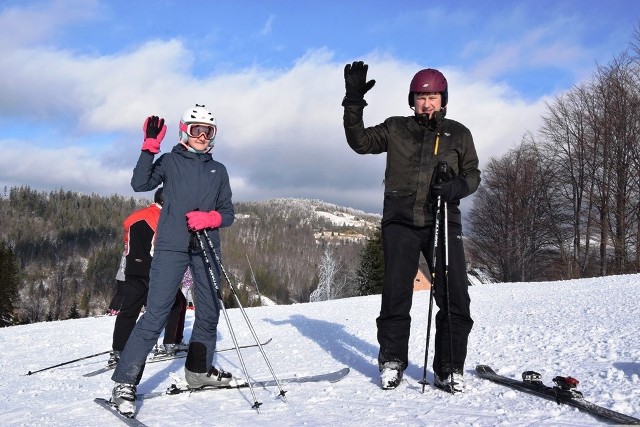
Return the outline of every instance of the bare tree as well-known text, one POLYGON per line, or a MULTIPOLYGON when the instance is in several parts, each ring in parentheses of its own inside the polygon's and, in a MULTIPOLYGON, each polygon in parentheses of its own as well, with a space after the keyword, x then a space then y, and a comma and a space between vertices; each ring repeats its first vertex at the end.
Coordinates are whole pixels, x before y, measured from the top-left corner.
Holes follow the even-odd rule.
POLYGON ((623 53, 605 66, 599 66, 591 81, 574 88, 551 104, 540 133, 544 155, 557 171, 556 194, 570 210, 571 237, 559 235, 558 246, 561 254, 565 252, 564 247, 570 244, 571 255, 566 262, 571 277, 614 274, 637 270, 640 265, 638 246, 640 231, 638 206, 640 189, 638 143, 640 135, 640 85, 638 61, 623 53))
POLYGON ((328 244, 324 244, 324 250, 322 258, 318 268, 319 270, 319 280, 318 287, 311 294, 309 298, 310 302, 329 300, 336 298, 337 288, 334 283, 338 272, 338 264, 331 252, 328 244))
POLYGON ((483 184, 476 194, 470 217, 470 234, 474 243, 472 256, 491 271, 496 278, 502 281, 525 281, 538 280, 547 277, 547 268, 553 259, 554 233, 553 223, 548 220, 556 214, 550 210, 554 207, 550 193, 552 174, 545 166, 544 161, 532 143, 523 142, 520 146, 499 159, 492 158, 484 171, 483 184))
POLYGON ((46 313, 48 304, 47 299, 47 294, 43 281, 28 281, 27 288, 23 290, 19 312, 19 321, 22 323, 36 323, 44 320, 46 313))
POLYGON ((605 111, 603 124, 607 150, 606 157, 607 163, 603 169, 602 181, 608 190, 602 204, 606 206, 601 215, 602 221, 601 228, 606 230, 608 239, 601 241, 602 266, 602 274, 606 274, 609 268, 615 274, 630 272, 630 256, 631 242, 637 229, 638 191, 638 176, 640 172, 633 158, 637 158, 640 123, 640 88, 638 84, 638 67, 628 55, 622 54, 605 67, 598 67, 598 94, 605 106, 605 111), (613 253, 610 262, 608 255, 610 247, 613 253))
POLYGON ((544 124, 540 131, 544 156, 554 172, 555 196, 561 200, 561 204, 569 213, 566 226, 558 224, 557 244, 569 277, 582 277, 587 275, 592 241, 593 216, 595 199, 595 180, 598 142, 602 139, 601 128, 593 118, 598 116, 595 110, 598 104, 587 86, 581 86, 556 99, 549 107, 547 116, 543 117, 544 124))

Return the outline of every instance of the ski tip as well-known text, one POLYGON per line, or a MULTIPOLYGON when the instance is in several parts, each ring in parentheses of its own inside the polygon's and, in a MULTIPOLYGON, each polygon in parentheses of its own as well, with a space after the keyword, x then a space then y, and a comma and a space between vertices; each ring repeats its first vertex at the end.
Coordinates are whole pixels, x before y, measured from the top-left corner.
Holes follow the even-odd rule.
POLYGON ((349 367, 345 367, 336 372, 338 372, 342 377, 343 377, 349 374, 350 370, 350 368, 349 367))
POLYGON ((477 373, 482 374, 495 373, 493 369, 489 366, 480 364, 481 365, 477 365, 475 369, 477 373))

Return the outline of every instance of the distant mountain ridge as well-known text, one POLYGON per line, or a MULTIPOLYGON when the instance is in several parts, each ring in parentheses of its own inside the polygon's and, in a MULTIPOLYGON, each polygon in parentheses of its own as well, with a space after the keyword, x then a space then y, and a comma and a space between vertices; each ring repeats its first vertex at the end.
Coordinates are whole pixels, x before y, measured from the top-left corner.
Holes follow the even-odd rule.
POLYGON ((319 243, 323 241, 335 243, 342 240, 351 241, 359 241, 367 239, 370 235, 372 230, 380 226, 381 215, 370 213, 348 207, 340 206, 315 199, 285 198, 276 198, 258 202, 241 202, 237 204, 236 218, 241 220, 250 217, 244 213, 239 213, 245 203, 262 205, 265 209, 279 209, 284 212, 296 209, 300 210, 301 215, 308 215, 310 223, 315 224, 315 231, 314 235, 319 243))
POLYGON ((280 303, 295 302, 306 302, 318 283, 318 267, 327 248, 340 264, 342 275, 353 281, 359 261, 359 255, 367 239, 380 224, 381 215, 369 214, 359 210, 328 203, 315 199, 275 198, 256 202, 235 202, 236 222, 221 233, 223 249, 233 266, 235 274, 248 290, 253 279, 245 271, 251 263, 259 287, 266 286, 271 291, 273 299, 280 303))

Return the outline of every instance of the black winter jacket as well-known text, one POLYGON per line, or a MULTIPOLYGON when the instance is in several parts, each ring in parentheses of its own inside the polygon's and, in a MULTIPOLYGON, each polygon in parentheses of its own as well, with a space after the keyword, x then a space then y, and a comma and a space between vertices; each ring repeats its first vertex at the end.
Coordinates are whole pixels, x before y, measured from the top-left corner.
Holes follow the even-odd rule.
MULTIPOLYGON (((475 192, 480 182, 479 164, 471 133, 465 126, 456 121, 443 118, 437 123, 418 116, 390 117, 379 125, 365 128, 363 121, 363 106, 345 105, 343 120, 347 142, 354 151, 360 154, 375 154, 386 152, 385 189, 382 225, 388 222, 400 222, 419 227, 432 226, 434 215, 434 204, 430 192, 432 178, 439 161, 445 161, 456 176, 465 180, 468 191, 464 194, 459 194, 460 198, 475 192), (438 152, 434 153, 438 137, 438 152)), ((449 221, 461 224, 459 205, 459 199, 448 204, 449 221)))

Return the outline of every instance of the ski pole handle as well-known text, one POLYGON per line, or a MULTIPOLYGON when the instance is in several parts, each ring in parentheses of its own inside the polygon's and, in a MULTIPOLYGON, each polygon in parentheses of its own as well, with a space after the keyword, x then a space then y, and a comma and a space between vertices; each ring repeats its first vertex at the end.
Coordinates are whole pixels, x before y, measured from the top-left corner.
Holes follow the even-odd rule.
POLYGON ((444 182, 443 177, 447 176, 448 172, 448 165, 446 161, 440 161, 437 166, 437 167, 436 183, 440 183, 444 182))

